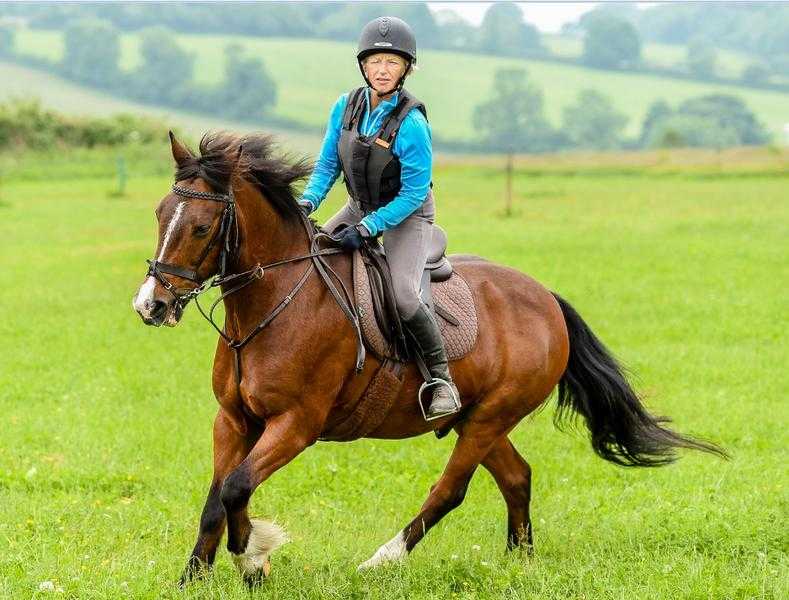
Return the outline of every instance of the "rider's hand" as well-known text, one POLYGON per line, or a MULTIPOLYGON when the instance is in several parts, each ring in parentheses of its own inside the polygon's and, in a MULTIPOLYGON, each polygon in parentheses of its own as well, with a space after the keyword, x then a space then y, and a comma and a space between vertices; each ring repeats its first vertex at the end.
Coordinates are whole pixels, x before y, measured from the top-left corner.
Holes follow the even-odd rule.
POLYGON ((350 226, 346 227, 338 232, 334 237, 343 249, 343 250, 351 252, 357 249, 361 246, 364 237, 369 237, 369 233, 365 227, 360 224, 350 226))

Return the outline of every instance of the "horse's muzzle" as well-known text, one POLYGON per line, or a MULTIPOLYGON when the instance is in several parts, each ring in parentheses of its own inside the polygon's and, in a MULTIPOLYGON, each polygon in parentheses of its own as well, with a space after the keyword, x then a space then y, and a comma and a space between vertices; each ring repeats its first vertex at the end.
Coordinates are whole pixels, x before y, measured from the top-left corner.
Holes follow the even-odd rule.
POLYGON ((183 314, 183 306, 172 297, 160 295, 157 284, 154 278, 148 277, 132 300, 132 306, 146 325, 159 327, 163 325, 173 327, 179 322, 183 314))

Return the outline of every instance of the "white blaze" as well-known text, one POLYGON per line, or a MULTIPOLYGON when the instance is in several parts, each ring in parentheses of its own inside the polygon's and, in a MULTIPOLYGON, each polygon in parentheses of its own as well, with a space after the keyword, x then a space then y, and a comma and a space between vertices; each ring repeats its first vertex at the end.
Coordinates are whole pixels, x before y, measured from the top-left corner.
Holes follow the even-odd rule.
MULTIPOLYGON (((133 308, 145 318, 151 318, 151 313, 154 303, 154 292, 156 284, 156 279, 152 276, 148 276, 141 286, 133 300, 133 308)), ((156 260, 161 261, 175 229, 178 221, 182 215, 185 204, 185 201, 181 201, 177 206, 165 232, 161 250, 156 260)))
POLYGON ((171 220, 170 221, 166 230, 161 249, 157 261, 161 261, 165 254, 166 248, 175 229, 177 222, 180 218, 183 212, 183 209, 185 205, 185 201, 181 201, 177 206, 171 220))

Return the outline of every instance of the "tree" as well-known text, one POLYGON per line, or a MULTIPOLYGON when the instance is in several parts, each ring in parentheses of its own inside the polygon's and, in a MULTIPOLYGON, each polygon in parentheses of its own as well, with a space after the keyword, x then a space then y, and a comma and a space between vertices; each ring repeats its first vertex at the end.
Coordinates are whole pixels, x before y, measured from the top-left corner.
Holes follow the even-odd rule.
POLYGON ((473 48, 476 41, 477 29, 467 21, 452 10, 446 9, 437 12, 435 16, 437 22, 441 33, 441 47, 452 49, 468 50, 469 48, 473 48))
POLYGON ((268 109, 275 104, 277 95, 275 83, 267 71, 262 60, 256 58, 244 56, 240 45, 232 44, 225 48, 226 67, 224 80, 215 91, 216 108, 222 114, 232 118, 247 120, 254 120, 264 116, 268 109))
POLYGON ((741 80, 746 83, 758 85, 766 82, 770 79, 771 72, 768 66, 761 62, 753 62, 744 69, 741 75, 741 80))
POLYGON ((702 117, 712 120, 722 129, 730 129, 736 132, 737 143, 744 145, 758 145, 768 143, 770 136, 743 100, 735 96, 720 94, 713 94, 685 100, 678 108, 678 114, 702 117))
POLYGON ((14 53, 14 43, 15 31, 11 28, 0 24, 0 56, 8 56, 14 53))
POLYGON ((673 110, 665 100, 661 99, 653 102, 649 107, 642 126, 641 134, 639 138, 639 145, 645 147, 653 129, 660 121, 673 114, 673 110))
POLYGON ((685 62, 690 73, 698 77, 710 77, 715 75, 715 71, 717 56, 715 47, 705 38, 700 36, 695 36, 687 45, 685 62))
POLYGON ((528 80, 525 69, 503 69, 496 72, 494 77, 493 96, 490 100, 476 107, 473 114, 473 124, 479 131, 485 145, 489 148, 497 150, 526 151, 538 152, 556 149, 561 143, 561 137, 550 125, 544 115, 544 105, 543 94, 536 84, 528 80))
POLYGON ((142 59, 142 64, 133 74, 131 82, 136 95, 146 100, 178 105, 185 105, 193 88, 192 87, 195 56, 179 46, 172 31, 164 27, 152 27, 142 31, 140 38, 140 52, 142 59))
POLYGON ((647 118, 650 124, 645 121, 642 137, 644 146, 653 147, 697 146, 722 148, 726 146, 766 144, 771 137, 741 99, 727 95, 707 95, 688 99, 679 105, 676 111, 654 105, 647 118))
POLYGON ((348 40, 357 40, 360 32, 364 25, 375 18, 386 14, 399 17, 408 23, 414 32, 420 47, 435 47, 440 45, 441 39, 441 34, 433 16, 426 3, 416 2, 387 3, 384 10, 379 3, 357 3, 349 2, 342 5, 342 9, 325 17, 316 28, 318 34, 335 39, 348 40))
POLYGON ((110 22, 98 19, 91 18, 72 22, 66 27, 64 35, 64 54, 62 62, 62 69, 66 75, 77 80, 105 87, 112 87, 119 79, 118 63, 120 55, 120 48, 118 32, 110 22))
POLYGON ((535 27, 525 22, 520 8, 512 2, 498 2, 492 4, 486 12, 479 29, 477 48, 486 53, 514 56, 521 56, 534 53, 541 50, 541 43, 539 33, 535 27))
POLYGON ((603 150, 616 148, 621 145, 622 132, 627 123, 626 115, 616 110, 611 102, 610 98, 595 90, 585 89, 580 92, 575 103, 565 108, 563 114, 563 130, 573 145, 582 148, 590 148, 603 150))
POLYGON ((676 113, 668 116, 660 121, 653 127, 648 136, 646 142, 646 147, 709 147, 720 148, 738 145, 739 143, 737 132, 731 127, 723 127, 713 118, 694 115, 676 113))
POLYGON ((641 40, 634 26, 622 18, 602 16, 591 19, 586 27, 582 60, 586 64, 590 66, 607 69, 620 69, 633 67, 639 63, 641 51, 641 40))

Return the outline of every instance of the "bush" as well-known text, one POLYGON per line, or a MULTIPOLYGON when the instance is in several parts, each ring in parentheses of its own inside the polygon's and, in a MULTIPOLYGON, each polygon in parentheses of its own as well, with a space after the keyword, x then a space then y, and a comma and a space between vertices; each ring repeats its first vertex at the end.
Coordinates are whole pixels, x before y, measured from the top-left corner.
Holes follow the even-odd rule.
POLYGON ((0 105, 0 150, 21 148, 44 149, 55 147, 76 147, 117 146, 132 143, 146 144, 156 141, 166 142, 168 128, 163 124, 147 119, 125 114, 121 114, 106 118, 80 117, 71 117, 43 108, 38 100, 14 100, 0 105))

